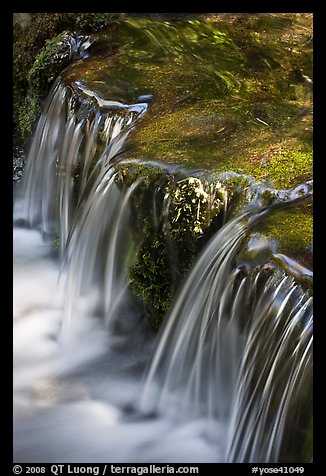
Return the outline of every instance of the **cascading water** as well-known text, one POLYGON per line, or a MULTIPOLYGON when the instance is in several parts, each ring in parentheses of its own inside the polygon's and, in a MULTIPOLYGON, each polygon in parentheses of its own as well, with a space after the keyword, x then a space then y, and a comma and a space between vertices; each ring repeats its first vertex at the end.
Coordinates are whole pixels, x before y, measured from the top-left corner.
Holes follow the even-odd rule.
MULTIPOLYGON (((310 183, 279 195, 278 202, 266 207, 255 198, 249 208, 226 222, 207 244, 179 290, 158 337, 154 339, 142 315, 142 305, 131 295, 127 271, 137 244, 130 223, 130 205, 142 178, 123 190, 117 184, 114 164, 131 129, 148 108, 146 103, 127 104, 105 100, 79 82, 66 86, 58 79, 51 92, 33 139, 22 184, 15 203, 14 258, 14 355, 15 461, 30 462, 108 462, 277 462, 284 457, 284 450, 297 452, 304 444, 296 440, 300 424, 309 420, 307 407, 311 386, 312 360, 312 296, 290 275, 271 263, 261 266, 237 263, 237 257, 242 244, 252 226, 279 207, 295 206, 311 198, 310 183), (53 255, 53 242, 57 238, 60 243, 61 266, 53 255), (140 381, 146 365, 145 382, 140 381), (156 350, 151 358, 151 348, 156 345, 156 350)), ((226 197, 223 205, 224 221, 227 215, 226 197)), ((276 255, 280 261, 288 258, 276 255)))
POLYGON ((69 234, 74 213, 78 213, 78 208, 84 201, 93 185, 96 189, 110 165, 110 161, 120 151, 134 121, 146 111, 147 103, 128 105, 115 101, 105 101, 78 82, 66 88, 59 77, 52 89, 35 133, 29 154, 23 180, 23 186, 15 207, 15 221, 21 220, 30 226, 40 228, 44 234, 54 234, 57 230, 57 215, 59 215, 60 244, 63 250, 69 234), (78 192, 73 187, 74 178, 78 180, 78 192))
MULTIPOLYGON (((108 258, 111 266, 104 266, 105 307, 106 311, 121 298, 127 285, 126 277, 122 277, 124 271, 123 254, 129 247, 122 242, 128 238, 120 232, 126 220, 128 199, 133 187, 128 190, 126 199, 122 197, 114 180, 114 172, 111 161, 121 149, 134 123, 146 110, 147 103, 128 105, 115 101, 105 101, 78 82, 68 88, 58 79, 53 87, 35 133, 28 160, 21 193, 16 202, 15 213, 15 222, 21 221, 32 227, 41 229, 44 234, 53 236, 58 229, 61 254, 68 263, 67 292, 65 319, 62 327, 67 327, 71 321, 73 303, 79 295, 90 291, 93 280, 100 267, 98 261, 100 256, 103 263, 102 248, 104 239, 112 244, 108 249, 108 258), (92 229, 98 230, 93 241, 88 240, 92 229), (113 260, 121 262, 117 265, 113 264, 113 260)), ((97 277, 97 283, 102 279, 97 277)))
POLYGON ((311 386, 312 366, 312 297, 299 286, 292 277, 272 268, 244 269, 234 266, 234 260, 244 237, 254 222, 273 210, 271 206, 264 210, 248 211, 228 222, 211 241, 189 274, 168 316, 149 370, 140 404, 143 411, 151 413, 157 411, 170 415, 174 420, 188 420, 196 415, 208 418, 210 431, 214 432, 222 424, 227 435, 225 446, 226 462, 279 462, 281 446, 287 426, 293 432, 295 418, 304 404, 303 396, 311 386))

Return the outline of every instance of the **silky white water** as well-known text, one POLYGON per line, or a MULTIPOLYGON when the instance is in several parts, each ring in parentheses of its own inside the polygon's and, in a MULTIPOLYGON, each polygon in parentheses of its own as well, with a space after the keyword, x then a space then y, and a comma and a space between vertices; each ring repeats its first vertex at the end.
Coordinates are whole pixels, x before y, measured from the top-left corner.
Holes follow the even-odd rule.
POLYGON ((60 341, 60 328, 63 316, 63 304, 64 291, 58 283, 59 263, 49 255, 51 248, 44 244, 39 232, 31 230, 14 229, 14 462, 178 462, 219 461, 220 455, 215 445, 205 437, 207 421, 199 419, 178 425, 164 418, 145 418, 132 410, 141 390, 143 368, 149 358, 153 337, 144 324, 135 317, 135 327, 120 335, 111 335, 89 310, 89 302, 79 301, 78 306, 78 325, 69 340, 60 341))

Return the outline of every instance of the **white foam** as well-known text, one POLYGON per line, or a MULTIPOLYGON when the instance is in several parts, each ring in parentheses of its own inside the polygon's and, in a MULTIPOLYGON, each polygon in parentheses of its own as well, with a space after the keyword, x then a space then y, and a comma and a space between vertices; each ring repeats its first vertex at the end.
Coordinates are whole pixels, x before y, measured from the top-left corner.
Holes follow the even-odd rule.
POLYGON ((220 457, 214 444, 210 443, 207 433, 208 422, 202 421, 176 424, 164 418, 149 418, 124 411, 125 407, 131 407, 139 398, 142 382, 142 373, 149 354, 147 345, 140 345, 141 329, 138 336, 134 329, 124 337, 111 336, 101 323, 90 311, 93 307, 92 297, 79 299, 74 308, 74 330, 63 340, 60 331, 62 322, 64 301, 64 280, 59 282, 59 264, 48 255, 51 251, 51 246, 44 243, 40 234, 32 230, 15 229, 14 234, 14 431, 14 458, 16 462, 117 462, 213 462, 220 457), (113 350, 117 344, 120 350, 113 350))

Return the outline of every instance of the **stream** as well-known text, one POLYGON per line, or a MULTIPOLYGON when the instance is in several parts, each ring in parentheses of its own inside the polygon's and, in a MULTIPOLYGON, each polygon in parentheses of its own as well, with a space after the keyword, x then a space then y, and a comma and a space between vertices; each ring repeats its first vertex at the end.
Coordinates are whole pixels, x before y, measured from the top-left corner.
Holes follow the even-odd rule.
MULTIPOLYGON (((271 202, 262 199, 265 188, 252 183, 240 190, 245 203, 231 213, 226 174, 222 175, 211 198, 202 186, 200 172, 156 163, 151 165, 174 181, 174 190, 187 179, 204 204, 211 199, 222 218, 181 281, 158 332, 149 323, 147 306, 133 291, 128 273, 143 240, 135 231, 134 212, 141 188, 146 182, 145 175, 121 187, 118 163, 147 165, 124 150, 128 139, 149 111, 151 99, 146 89, 130 102, 120 96, 107 98, 81 80, 72 77, 73 66, 57 79, 49 94, 33 137, 22 180, 15 185, 14 224, 14 294, 13 298, 14 352, 14 461, 20 463, 108 463, 220 463, 247 462, 274 463, 287 458, 296 460, 305 443, 304 428, 309 428, 312 373, 312 346, 313 302, 311 288, 312 272, 286 255, 269 250, 273 259, 265 262, 240 258, 243 244, 253 229, 276 212, 310 204, 312 199, 312 180, 291 189, 271 191, 276 195, 271 202)), ((167 219, 174 191, 162 195, 162 183, 158 179, 150 211, 155 230, 160 225, 168 238, 167 219)), ((258 247, 268 248, 269 244, 258 240, 258 247)), ((198 204, 197 219, 202 211, 198 204)))

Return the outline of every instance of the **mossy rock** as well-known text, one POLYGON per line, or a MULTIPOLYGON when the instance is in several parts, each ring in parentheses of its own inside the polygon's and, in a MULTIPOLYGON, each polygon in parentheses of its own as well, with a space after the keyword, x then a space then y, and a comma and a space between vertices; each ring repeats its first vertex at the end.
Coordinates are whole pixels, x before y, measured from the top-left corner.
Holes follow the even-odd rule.
POLYGON ((42 100, 47 94, 54 81, 63 69, 69 65, 77 52, 76 44, 79 39, 67 32, 62 32, 54 38, 47 42, 35 59, 27 74, 28 92, 22 103, 17 106, 18 112, 18 122, 20 133, 24 139, 32 132, 32 128, 41 111, 42 100))
MULTIPOLYGON (((244 263, 257 266, 261 266, 267 263, 273 263, 283 269, 287 274, 291 275, 306 289, 312 290, 313 284, 313 221, 312 208, 311 204, 301 205, 294 207, 286 207, 282 209, 276 209, 268 215, 264 215, 264 220, 258 220, 249 231, 246 238, 243 243, 240 253, 237 258, 238 265, 240 266, 244 263)), ((275 197, 269 202, 274 203, 275 197)))
POLYGON ((221 225, 223 221, 224 205, 226 190, 218 180, 212 182, 203 177, 192 176, 190 171, 182 169, 174 169, 168 170, 158 166, 148 164, 123 162, 116 165, 118 172, 116 180, 120 187, 127 187, 137 181, 139 182, 133 194, 132 209, 132 222, 135 240, 140 243, 137 253, 135 262, 129 270, 132 290, 147 304, 150 321, 154 328, 158 328, 175 295, 176 290, 198 254, 213 234, 221 225))
POLYGON ((304 207, 299 207, 292 210, 282 210, 274 212, 270 217, 267 217, 263 225, 259 225, 258 229, 268 237, 279 242, 279 249, 276 251, 283 253, 292 255, 298 257, 307 255, 311 250, 313 238, 313 225, 312 206, 306 206, 304 207))
POLYGON ((31 132, 35 121, 40 113, 42 102, 45 98, 55 78, 71 61, 67 39, 67 35, 75 34, 87 34, 99 31, 108 25, 110 21, 120 15, 113 13, 32 13, 30 14, 14 14, 13 32, 14 36, 13 62, 14 118, 14 127, 17 128, 15 136, 15 143, 21 145, 31 132))
MULTIPOLYGON (((70 69, 67 81, 82 77, 90 89, 97 88, 103 97, 133 102, 142 94, 153 94, 153 100, 149 111, 130 138, 129 144, 135 155, 142 159, 184 164, 188 167, 209 168, 213 170, 233 170, 260 178, 272 173, 278 181, 283 172, 275 169, 275 160, 270 162, 271 168, 264 167, 275 147, 291 152, 297 169, 303 163, 299 153, 310 154, 312 149, 312 100, 310 83, 312 74, 311 14, 277 14, 244 16, 215 14, 200 19, 166 20, 128 18, 128 13, 124 20, 109 19, 108 26, 98 33, 94 55, 70 69), (259 59, 256 63, 249 60, 253 50, 259 59)), ((61 25, 78 25, 79 14, 75 14, 74 20, 70 17, 62 17, 61 25)), ((39 82, 39 65, 35 64, 31 74, 39 82)), ((293 181, 285 185, 291 186, 293 181)))
MULTIPOLYGON (((312 26, 310 14, 254 15, 244 18, 217 15, 205 20, 215 26, 212 30, 205 29, 205 22, 196 21, 196 28, 202 28, 210 47, 214 52, 214 34, 225 39, 218 47, 230 58, 226 65, 229 76, 221 76, 220 81, 212 82, 209 73, 197 74, 195 64, 192 68, 180 53, 176 64, 152 64, 144 61, 140 64, 143 71, 137 69, 136 78, 141 78, 149 91, 154 93, 154 99, 150 110, 131 138, 131 143, 137 156, 146 160, 158 160, 168 163, 179 163, 189 167, 208 168, 212 170, 231 170, 250 175, 257 179, 268 179, 275 182, 275 186, 290 187, 312 175, 312 93, 311 88, 312 66, 312 26), (248 59, 249 52, 254 48, 259 60, 260 66, 248 59)), ((199 62, 204 72, 209 58, 201 58, 199 62)), ((183 34, 189 27, 175 24, 183 34)), ((191 44, 195 56, 198 45, 191 44)))
POLYGON ((73 54, 72 53, 72 36, 67 32, 62 32, 54 38, 46 42, 46 44, 37 56, 31 68, 28 73, 27 78, 31 89, 36 91, 42 95, 46 94, 49 89, 49 87, 54 81, 60 72, 71 62, 73 54))

